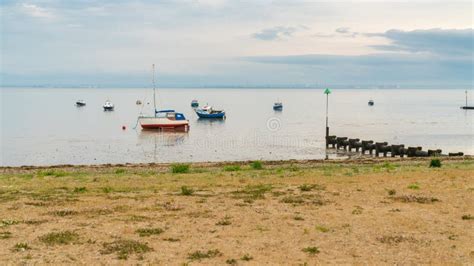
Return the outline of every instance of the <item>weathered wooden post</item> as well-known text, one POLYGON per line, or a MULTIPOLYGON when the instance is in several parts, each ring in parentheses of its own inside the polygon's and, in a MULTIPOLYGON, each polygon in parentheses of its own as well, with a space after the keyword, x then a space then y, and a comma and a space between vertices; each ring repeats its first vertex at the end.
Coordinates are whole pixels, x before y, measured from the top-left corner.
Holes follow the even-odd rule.
POLYGON ((329 88, 326 88, 324 92, 325 95, 326 93, 326 133, 325 137, 326 143, 326 151, 325 158, 327 161, 328 157, 328 148, 329 134, 328 117, 328 97, 331 92, 329 88))

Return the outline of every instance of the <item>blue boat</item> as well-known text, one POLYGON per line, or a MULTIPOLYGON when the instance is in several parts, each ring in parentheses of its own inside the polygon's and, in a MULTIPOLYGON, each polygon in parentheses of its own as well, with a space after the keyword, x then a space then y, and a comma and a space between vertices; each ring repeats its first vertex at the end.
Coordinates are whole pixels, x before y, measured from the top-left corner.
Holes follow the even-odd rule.
POLYGON ((276 102, 275 104, 274 102, 273 109, 277 111, 281 111, 283 109, 283 105, 282 102, 276 102))
POLYGON ((221 110, 215 110, 210 106, 204 106, 204 107, 195 111, 199 118, 203 118, 220 119, 224 119, 225 117, 225 111, 221 110))

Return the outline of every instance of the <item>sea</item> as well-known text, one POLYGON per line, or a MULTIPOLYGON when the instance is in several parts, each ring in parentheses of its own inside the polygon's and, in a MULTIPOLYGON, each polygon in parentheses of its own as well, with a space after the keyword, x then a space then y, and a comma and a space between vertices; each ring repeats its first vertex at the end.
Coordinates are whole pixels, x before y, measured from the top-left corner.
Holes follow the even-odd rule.
MULTIPOLYGON (((326 96, 323 89, 275 88, 256 89, 202 88, 158 88, 156 96, 157 109, 173 109, 184 114, 191 125, 188 132, 143 131, 137 123, 137 117, 141 114, 153 114, 153 90, 148 88, 0 88, 1 106, 1 166, 17 166, 28 165, 45 166, 63 164, 101 164, 167 162, 191 162, 265 160, 323 159, 327 152, 325 148, 326 96), (201 106, 208 104, 226 111, 226 119, 214 120, 199 119, 190 104, 193 99, 198 100, 201 106), (116 105, 114 112, 104 112, 102 106, 107 99, 116 105), (275 101, 282 101, 284 106, 282 111, 274 111, 272 107, 275 101), (85 107, 77 107, 74 103, 81 99, 87 102, 85 107), (141 105, 136 104, 137 100, 143 101, 141 105)), ((421 146, 425 149, 442 149, 443 153, 454 152, 474 153, 474 110, 463 110, 459 107, 465 104, 465 89, 333 89, 328 98, 328 121, 331 135, 411 146, 421 146), (370 99, 374 100, 374 106, 367 105, 370 99)), ((328 151, 331 158, 347 158, 347 153, 328 151)), ((468 99, 472 104, 472 95, 468 99)))

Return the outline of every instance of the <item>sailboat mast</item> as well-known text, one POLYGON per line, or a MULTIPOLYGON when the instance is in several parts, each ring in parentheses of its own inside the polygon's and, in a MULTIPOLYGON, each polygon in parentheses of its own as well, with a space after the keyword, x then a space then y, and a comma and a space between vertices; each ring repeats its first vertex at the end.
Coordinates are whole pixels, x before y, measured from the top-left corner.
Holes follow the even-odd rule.
POLYGON ((155 83, 155 64, 152 64, 153 74, 152 80, 153 86, 153 97, 154 111, 154 115, 156 118, 156 94, 155 90, 156 92, 155 83))
POLYGON ((465 105, 467 108, 468 104, 468 93, 466 89, 465 91, 465 97, 466 105, 465 105))

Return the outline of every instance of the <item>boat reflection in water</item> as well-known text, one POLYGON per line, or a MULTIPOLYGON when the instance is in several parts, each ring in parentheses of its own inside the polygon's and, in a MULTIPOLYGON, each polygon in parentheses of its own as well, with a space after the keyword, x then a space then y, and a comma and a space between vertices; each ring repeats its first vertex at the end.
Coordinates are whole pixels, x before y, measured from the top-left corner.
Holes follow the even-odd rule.
POLYGON ((199 118, 195 121, 200 125, 204 125, 217 126, 224 125, 226 120, 224 119, 211 119, 203 118, 199 118))
POLYGON ((179 155, 180 151, 186 146, 186 142, 188 138, 188 132, 168 132, 153 130, 141 130, 138 135, 137 145, 141 147, 144 156, 148 158, 152 159, 153 162, 170 162, 176 159, 169 155, 179 155))
POLYGON ((182 132, 170 131, 168 132, 148 130, 141 130, 138 136, 138 144, 143 145, 157 144, 160 146, 174 146, 183 144, 188 137, 188 132, 182 132))

